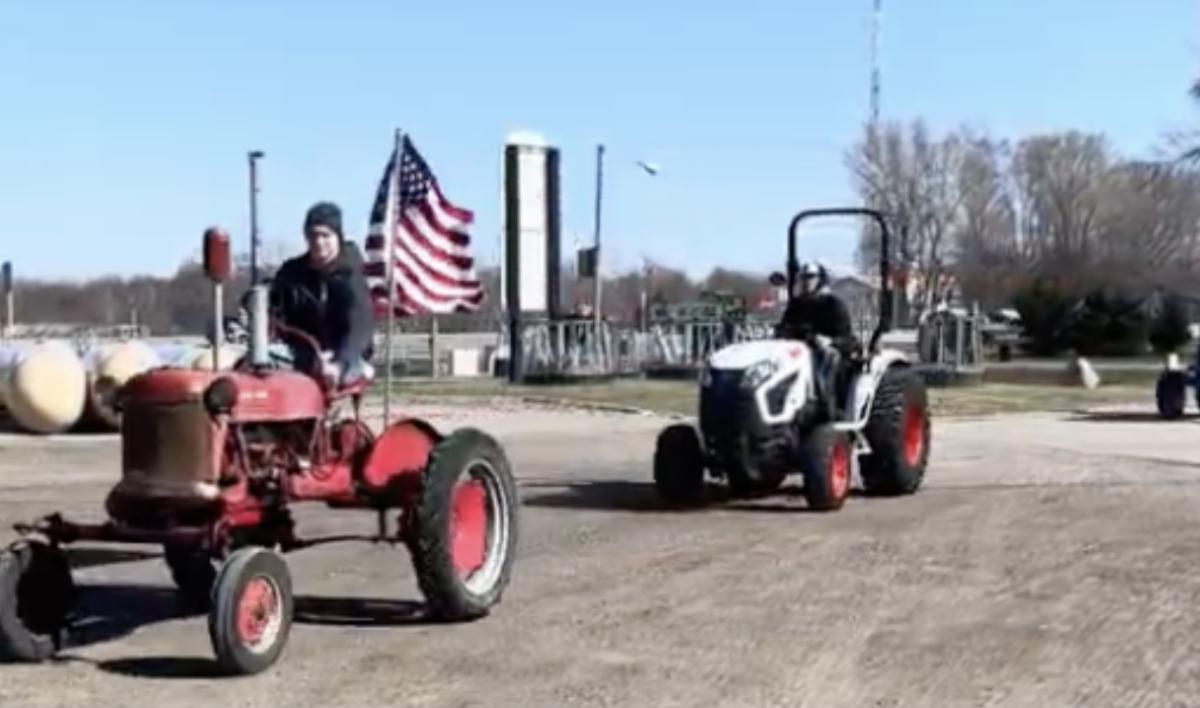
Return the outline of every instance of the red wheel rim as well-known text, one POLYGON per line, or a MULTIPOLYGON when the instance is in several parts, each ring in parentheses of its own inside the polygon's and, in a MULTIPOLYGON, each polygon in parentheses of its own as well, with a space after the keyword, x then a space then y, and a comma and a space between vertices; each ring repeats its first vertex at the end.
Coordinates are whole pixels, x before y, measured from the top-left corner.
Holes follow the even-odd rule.
POLYGON ((236 627, 239 639, 251 649, 256 649, 264 645, 268 646, 273 642, 281 620, 280 598, 274 583, 263 577, 257 577, 248 582, 243 591, 239 600, 236 616, 236 627))
POLYGON ((452 499, 451 522, 451 553, 453 565, 456 572, 465 577, 479 569, 484 563, 486 554, 488 523, 486 486, 480 480, 470 479, 456 485, 452 499))
POLYGON ((830 469, 829 474, 831 490, 835 499, 839 499, 846 495, 849 485, 850 472, 849 465, 849 453, 847 443, 839 440, 833 445, 830 456, 830 469))
POLYGON ((921 409, 916 405, 910 405, 906 408, 903 423, 903 447, 905 462, 912 467, 919 464, 924 445, 924 417, 921 409))

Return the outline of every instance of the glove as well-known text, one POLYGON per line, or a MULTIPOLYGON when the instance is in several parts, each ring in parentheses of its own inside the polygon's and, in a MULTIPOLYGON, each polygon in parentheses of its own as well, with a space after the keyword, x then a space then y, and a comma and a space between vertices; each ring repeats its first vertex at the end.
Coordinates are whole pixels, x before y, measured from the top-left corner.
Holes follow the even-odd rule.
POLYGON ((330 387, 337 387, 340 383, 342 372, 341 367, 332 357, 332 353, 328 352, 322 352, 321 377, 324 383, 330 387))

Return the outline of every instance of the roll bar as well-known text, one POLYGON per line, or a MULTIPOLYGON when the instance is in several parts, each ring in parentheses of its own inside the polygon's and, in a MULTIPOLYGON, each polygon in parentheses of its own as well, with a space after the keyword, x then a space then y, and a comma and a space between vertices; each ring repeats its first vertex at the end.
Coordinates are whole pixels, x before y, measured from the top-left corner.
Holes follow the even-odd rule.
POLYGON ((799 223, 804 219, 829 216, 859 216, 871 218, 879 225, 881 238, 880 265, 881 286, 879 308, 879 321, 869 344, 869 351, 874 352, 882 335, 891 329, 892 321, 892 293, 890 281, 890 234, 884 214, 878 210, 862 207, 844 207, 803 210, 794 216, 789 226, 788 239, 787 283, 789 299, 794 291, 799 265, 796 256, 796 236, 799 223))

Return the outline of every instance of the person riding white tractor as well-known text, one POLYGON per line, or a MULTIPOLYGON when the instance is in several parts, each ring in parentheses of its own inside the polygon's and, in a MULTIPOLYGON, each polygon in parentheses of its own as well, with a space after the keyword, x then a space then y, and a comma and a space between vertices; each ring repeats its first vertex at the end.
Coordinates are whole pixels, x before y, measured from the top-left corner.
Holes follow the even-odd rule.
POLYGON ((654 458, 654 478, 659 497, 670 506, 693 506, 706 496, 705 474, 726 481, 734 497, 775 491, 788 475, 800 474, 810 509, 838 510, 847 498, 855 469, 867 493, 893 495, 914 493, 922 483, 930 449, 931 430, 925 384, 902 351, 880 347, 881 337, 891 327, 891 304, 888 227, 882 213, 867 208, 805 210, 794 217, 788 232, 788 275, 774 273, 769 281, 777 287, 787 286, 789 303, 772 339, 733 343, 711 354, 700 372, 699 421, 669 425, 658 437, 654 458), (854 336, 847 307, 828 287, 828 273, 816 263, 801 267, 796 258, 796 231, 800 220, 817 216, 868 216, 878 224, 881 243, 879 322, 865 350, 854 336))
POLYGON ((861 352, 861 344, 853 332, 849 311, 844 302, 831 290, 827 268, 817 263, 809 262, 798 269, 797 278, 799 284, 798 293, 789 293, 789 302, 774 335, 779 338, 804 340, 812 345, 817 373, 816 382, 819 395, 826 408, 828 420, 837 420, 841 404, 841 385, 845 363, 861 352))

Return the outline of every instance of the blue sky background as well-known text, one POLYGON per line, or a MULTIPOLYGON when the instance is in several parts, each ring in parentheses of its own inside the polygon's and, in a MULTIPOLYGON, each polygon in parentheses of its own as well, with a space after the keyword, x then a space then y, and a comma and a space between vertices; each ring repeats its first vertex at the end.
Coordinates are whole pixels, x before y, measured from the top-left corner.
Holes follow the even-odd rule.
MULTIPOLYGON (((372 198, 397 126, 409 130, 453 201, 476 211, 475 246, 481 262, 495 262, 498 251, 500 152, 504 135, 519 128, 539 131, 564 150, 564 248, 591 235, 594 143, 608 144, 604 223, 608 267, 633 267, 643 255, 702 274, 716 266, 765 270, 783 263, 785 222, 798 208, 855 201, 843 159, 867 115, 870 0, 745 0, 737 3, 610 0, 598 3, 528 1, 472 2, 217 0, 206 2, 0 0, 0 165, 0 259, 12 259, 20 276, 46 278, 170 272, 197 249, 201 232, 210 222, 226 225, 240 245, 248 244, 247 149, 264 149, 260 222, 265 239, 299 250, 302 213, 316 199, 342 203, 351 236, 361 241, 372 198), (663 171, 652 179, 633 166, 637 158, 659 162, 663 171)), ((1186 92, 1200 72, 1200 9, 1194 0, 1068 2, 1064 0, 885 0, 882 41, 884 118, 924 118, 938 131, 964 124, 1004 137, 1071 128, 1105 132, 1125 154, 1148 155, 1166 131, 1200 126, 1200 112, 1186 92)), ((815 229, 805 243, 834 264, 851 263, 855 236, 849 228, 815 229)))

